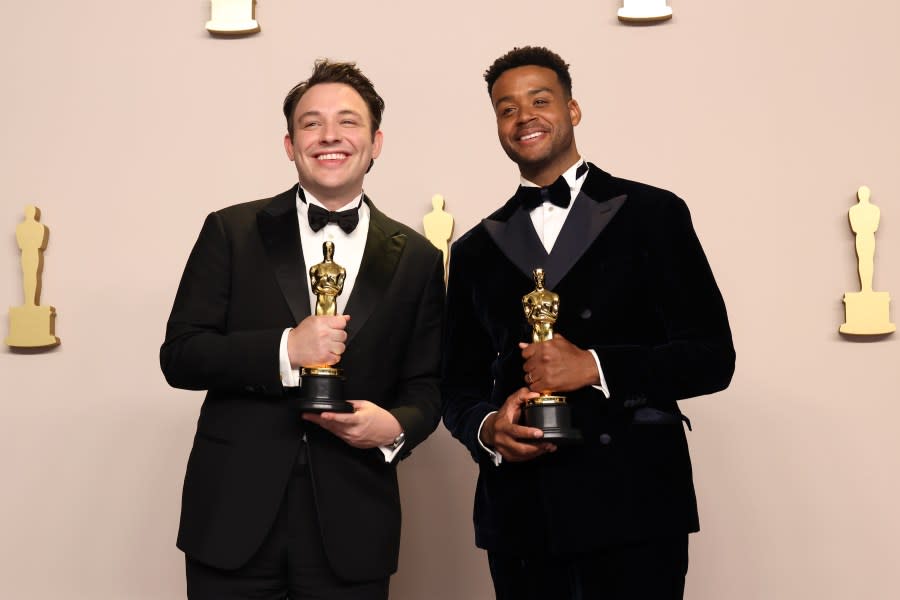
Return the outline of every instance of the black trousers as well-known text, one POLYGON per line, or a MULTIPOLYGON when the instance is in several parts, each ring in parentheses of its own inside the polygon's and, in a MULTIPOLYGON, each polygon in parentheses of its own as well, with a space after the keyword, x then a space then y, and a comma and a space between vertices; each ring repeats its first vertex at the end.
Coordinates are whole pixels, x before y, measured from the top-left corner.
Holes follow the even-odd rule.
POLYGON ((688 534, 656 539, 640 543, 587 554, 555 555, 520 557, 488 551, 489 563, 497 600, 682 600, 688 564, 688 534))
POLYGON ((388 600, 389 578, 363 583, 341 581, 334 575, 326 558, 318 525, 308 468, 302 455, 297 462, 282 504, 272 529, 260 548, 247 564, 237 570, 229 571, 213 568, 186 557, 187 597, 191 600, 388 600))

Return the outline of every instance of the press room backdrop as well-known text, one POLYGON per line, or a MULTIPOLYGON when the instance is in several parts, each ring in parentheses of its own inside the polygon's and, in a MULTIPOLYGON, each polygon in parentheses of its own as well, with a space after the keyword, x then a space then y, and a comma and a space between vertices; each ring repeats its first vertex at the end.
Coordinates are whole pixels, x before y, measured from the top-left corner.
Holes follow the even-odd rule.
MULTIPOLYGON (((295 167, 283 156, 281 99, 319 57, 357 60, 386 99, 384 152, 365 185, 379 207, 419 230, 433 193, 445 194, 459 236, 513 193, 518 173, 500 149, 482 73, 493 59, 518 44, 548 44, 569 62, 584 117, 576 133, 582 155, 615 174, 671 189, 685 198, 727 303, 738 357, 733 384, 719 395, 685 400, 703 531, 693 536, 686 596, 693 600, 893 598, 900 564, 900 347, 897 335, 869 343, 841 339, 842 293, 858 289, 854 245, 846 217, 859 185, 868 185, 883 217, 877 237, 875 288, 893 293, 893 322, 900 320, 900 6, 895 0, 858 3, 816 0, 670 0, 675 19, 654 27, 624 26, 615 19, 620 0, 394 2, 259 0, 260 34, 242 39, 212 39, 204 29, 210 2, 3 1, 4 34, 0 40, 0 307, 19 305, 23 296, 14 231, 26 204, 38 204, 51 234, 45 261, 43 302, 58 307, 59 349, 39 355, 0 352, 0 598, 168 599, 183 594, 183 556, 174 548, 182 479, 203 394, 169 389, 159 370, 157 354, 182 268, 206 214, 225 205, 272 195, 296 182, 295 167)), ((392 599, 489 599, 490 585, 483 552, 474 549, 471 515, 475 468, 463 448, 441 428, 400 467, 404 516, 400 570, 392 581, 392 599)))

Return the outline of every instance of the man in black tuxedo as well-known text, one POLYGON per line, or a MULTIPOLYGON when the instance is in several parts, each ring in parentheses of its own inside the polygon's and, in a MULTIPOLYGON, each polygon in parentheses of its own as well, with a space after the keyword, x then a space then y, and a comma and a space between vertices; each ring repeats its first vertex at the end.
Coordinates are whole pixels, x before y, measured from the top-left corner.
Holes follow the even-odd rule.
POLYGON ((299 185, 271 198, 232 206, 209 215, 188 260, 171 313, 160 357, 165 378, 175 387, 207 391, 185 477, 178 545, 186 554, 188 597, 201 599, 260 598, 387 599, 389 577, 397 568, 401 512, 395 464, 433 431, 440 417, 439 358, 444 295, 442 255, 423 237, 380 212, 362 190, 364 176, 381 150, 380 120, 384 104, 369 80, 351 63, 317 62, 311 77, 293 88, 283 103, 288 129, 283 145, 298 171, 299 185), (338 364, 346 377, 344 393, 355 409, 350 413, 300 414, 296 397, 300 366, 338 364), (322 260, 325 241, 334 243, 334 260, 347 272, 342 294, 337 297, 337 316, 317 315, 307 271, 322 260))
POLYGON ((477 546, 486 549, 498 599, 681 599, 688 560, 688 533, 699 529, 689 455, 678 400, 725 389, 731 380, 735 358, 725 307, 683 201, 670 192, 612 176, 580 158, 573 134, 582 112, 572 95, 568 64, 546 48, 520 47, 497 59, 485 74, 503 149, 519 167, 522 180, 517 195, 454 243, 449 277, 443 363, 444 422, 480 465, 474 513, 477 546), (542 431, 520 423, 524 402, 546 389, 565 395, 584 442, 566 446, 542 440, 542 431), (546 288, 559 295, 559 313, 551 340, 533 344, 521 299, 535 288, 532 269, 543 268, 546 288))

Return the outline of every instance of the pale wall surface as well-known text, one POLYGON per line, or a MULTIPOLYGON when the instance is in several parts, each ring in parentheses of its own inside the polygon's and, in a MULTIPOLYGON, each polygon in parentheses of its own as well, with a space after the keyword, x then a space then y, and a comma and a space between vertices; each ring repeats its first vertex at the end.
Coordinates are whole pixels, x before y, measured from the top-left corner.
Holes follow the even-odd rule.
MULTIPOLYGON (((260 0, 261 34, 244 40, 211 39, 204 30, 210 2, 56 1, 3 3, 4 35, 0 41, 0 250, 0 307, 20 304, 22 294, 14 232, 26 203, 38 204, 51 231, 42 301, 57 306, 61 348, 38 357, 0 350, 0 566, 0 598, 156 599, 182 596, 182 556, 174 547, 183 472, 202 395, 168 388, 156 358, 179 275, 205 215, 221 206, 277 193, 295 182, 295 168, 283 157, 280 100, 320 56, 358 60, 387 100, 384 152, 366 187, 381 208, 418 228, 434 193, 444 194, 460 235, 512 193, 518 174, 499 148, 481 73, 495 57, 517 44, 548 44, 570 62, 584 119, 576 132, 582 154, 615 174, 670 188, 687 200, 729 308, 739 360, 733 385, 721 394, 686 401, 703 531, 693 538, 687 597, 694 600, 894 598, 900 561, 899 335, 870 344, 841 340, 842 292, 857 289, 853 240, 845 217, 859 185, 868 184, 882 212, 874 287, 894 293, 893 318, 900 321, 900 5, 894 0, 854 3, 829 0, 672 2, 676 19, 658 27, 626 27, 615 21, 618 0, 555 2, 344 2, 326 11, 321 3, 260 0)), ((484 555, 472 547, 471 512, 475 468, 461 446, 442 429, 401 466, 405 517, 400 571, 393 581, 393 599, 461 599, 491 598, 484 555)))

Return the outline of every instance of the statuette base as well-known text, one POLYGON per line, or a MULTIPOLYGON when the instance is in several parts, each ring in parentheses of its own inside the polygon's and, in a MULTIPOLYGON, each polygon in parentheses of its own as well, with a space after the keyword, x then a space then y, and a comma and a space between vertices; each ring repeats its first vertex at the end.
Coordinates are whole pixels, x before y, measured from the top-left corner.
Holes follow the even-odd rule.
POLYGON ((300 411, 319 413, 325 412, 348 413, 354 412, 354 406, 343 399, 343 385, 344 379, 341 369, 327 367, 301 368, 302 383, 298 393, 300 411))
POLYGON ((580 444, 583 440, 581 432, 571 426, 571 418, 570 407, 566 404, 565 397, 552 395, 543 395, 527 401, 524 410, 526 426, 540 429, 545 433, 541 441, 548 441, 557 444, 580 444))
POLYGON ((54 335, 56 313, 54 307, 50 306, 26 306, 11 307, 9 314, 9 335, 4 342, 9 346, 16 348, 36 348, 57 346, 60 342, 59 338, 54 335))
POLYGON ((889 311, 890 297, 888 292, 847 292, 844 296, 846 315, 846 322, 840 326, 840 333, 859 335, 875 335, 893 333, 896 329, 896 325, 890 322, 889 311))
POLYGON ((623 22, 640 23, 648 23, 665 21, 671 19, 673 14, 671 8, 656 12, 647 12, 636 10, 619 9, 618 14, 618 19, 623 22))

